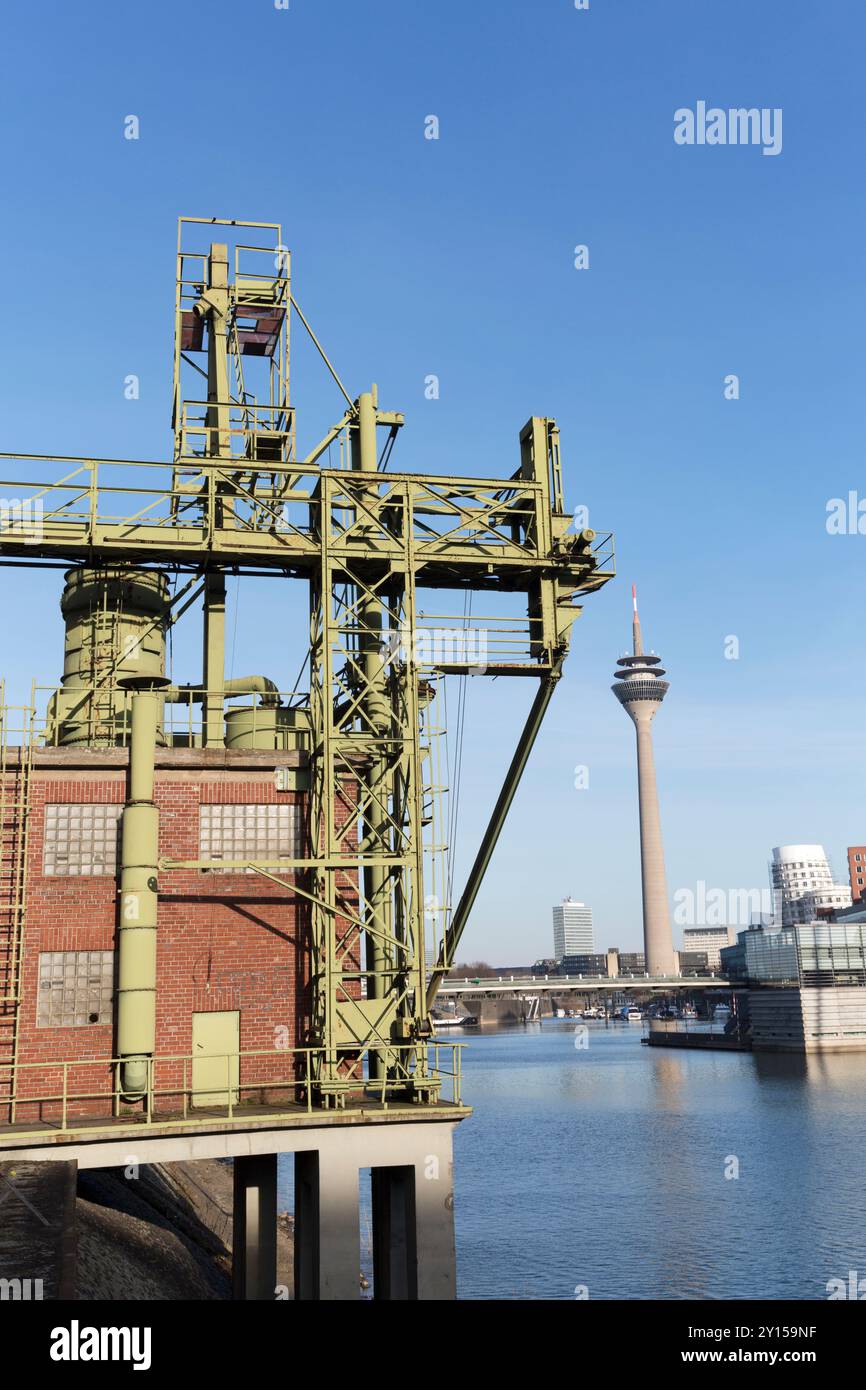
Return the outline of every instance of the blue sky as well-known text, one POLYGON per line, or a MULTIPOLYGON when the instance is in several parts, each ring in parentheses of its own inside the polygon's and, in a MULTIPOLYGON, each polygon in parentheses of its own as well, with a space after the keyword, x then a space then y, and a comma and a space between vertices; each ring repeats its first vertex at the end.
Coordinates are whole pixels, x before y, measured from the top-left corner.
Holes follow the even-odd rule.
MULTIPOLYGON (((855 1, 592 0, 586 12, 566 0, 409 4, 404 0, 295 0, 282 12, 269 1, 77 6, 50 3, 7 13, 0 111, 4 133, 2 449, 156 459, 168 456, 175 232, 179 213, 282 221, 293 256, 294 290, 353 394, 377 380, 382 407, 406 411, 399 462, 419 470, 507 475, 516 466, 518 430, 531 414, 553 414, 561 427, 567 498, 617 538, 619 578, 585 605, 568 665, 461 953, 516 964, 551 950, 550 905, 567 893, 593 905, 599 943, 635 948, 641 935, 633 730, 608 689, 615 660, 629 641, 630 582, 638 582, 646 641, 662 654, 673 685, 655 730, 670 887, 764 887, 770 847, 789 841, 824 842, 841 874, 844 845, 866 841, 862 788, 862 537, 827 535, 826 501, 866 487, 863 477, 863 111, 861 64, 866 18, 855 1), (697 104, 783 109, 783 151, 674 144, 674 111, 697 104), (140 375, 141 399, 124 400, 125 374, 140 375), (573 269, 575 244, 589 245, 590 269, 573 269), (140 117, 140 140, 122 138, 126 115, 140 117), (440 400, 424 400, 427 374, 440 375, 440 400), (740 376, 740 400, 724 399, 724 377, 740 376), (589 766, 589 789, 573 789, 574 765, 589 766), (440 118, 440 140, 423 139, 428 114, 440 118), (739 660, 724 659, 726 636, 739 638, 739 660)), ((474 680, 469 691, 457 881, 469 863, 531 692, 474 680)), ((20 698, 33 676, 54 683, 62 670, 57 575, 4 570, 4 671, 20 698)), ((294 679, 300 654, 282 586, 249 583, 230 617, 233 667, 294 679)), ((308 354, 299 353, 294 389, 301 447, 319 437, 341 403, 308 354)), ((194 680, 197 632, 177 633, 175 675, 194 680)))

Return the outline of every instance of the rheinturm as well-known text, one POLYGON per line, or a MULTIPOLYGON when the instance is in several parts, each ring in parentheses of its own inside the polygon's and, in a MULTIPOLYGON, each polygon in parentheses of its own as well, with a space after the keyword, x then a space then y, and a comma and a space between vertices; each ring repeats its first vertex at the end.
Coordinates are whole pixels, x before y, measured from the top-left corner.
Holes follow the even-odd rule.
POLYGON ((637 746, 644 940, 646 971, 650 976, 669 976, 675 973, 676 965, 668 905, 663 848, 651 729, 652 721, 669 688, 658 656, 644 653, 635 587, 633 585, 633 654, 618 658, 613 691, 635 724, 637 746))

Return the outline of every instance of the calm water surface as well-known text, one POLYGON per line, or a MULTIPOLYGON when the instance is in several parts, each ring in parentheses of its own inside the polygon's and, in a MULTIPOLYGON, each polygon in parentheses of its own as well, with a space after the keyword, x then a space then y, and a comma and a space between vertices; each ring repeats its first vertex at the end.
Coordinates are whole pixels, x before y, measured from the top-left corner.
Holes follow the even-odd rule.
POLYGON ((464 1095, 475 1114, 456 1128, 455 1187, 459 1295, 464 1298, 570 1299, 583 1284, 593 1299, 825 1299, 827 1280, 857 1270, 866 1277, 866 1056, 802 1058, 641 1047, 639 1025, 588 1024, 589 1046, 576 1049, 574 1021, 560 1020, 494 1032, 463 1034, 464 1095), (739 1178, 724 1178, 730 1155, 739 1161, 739 1178))
MULTIPOLYGON (((647 1048, 640 1045, 641 1026, 588 1023, 588 1048, 575 1048, 575 1021, 549 1020, 542 1024, 496 1031, 449 1030, 449 1038, 464 1042, 464 1096, 475 1112, 455 1134, 455 1203, 460 1298, 573 1299, 577 1285, 587 1285, 591 1299, 824 1299, 829 1278, 866 1277, 866 1056, 805 1058, 647 1048), (724 1178, 732 1157, 739 1161, 739 1178, 724 1178)), ((372 1279, 369 1193, 361 1211, 362 1267, 372 1279)), ((280 1206, 292 1207, 292 1160, 280 1164, 280 1206)))

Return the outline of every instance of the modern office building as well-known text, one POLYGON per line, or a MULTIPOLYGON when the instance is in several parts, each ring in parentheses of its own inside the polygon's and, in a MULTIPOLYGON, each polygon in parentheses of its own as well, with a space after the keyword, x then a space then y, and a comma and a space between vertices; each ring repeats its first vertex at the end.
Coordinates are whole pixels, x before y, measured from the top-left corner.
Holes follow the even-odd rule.
POLYGON ((683 948, 680 954, 681 971, 683 956, 701 952, 706 955, 706 965, 712 972, 720 969, 720 951, 734 943, 736 939, 736 929, 728 926, 712 927, 686 928, 683 933, 683 948))
POLYGON ((777 923, 783 927, 815 921, 851 904, 851 889, 846 885, 835 883, 823 846, 814 844, 798 844, 777 847, 772 850, 770 873, 776 908, 777 923))
POLYGON ((866 845, 848 847, 847 854, 852 902, 855 902, 863 897, 866 892, 866 845))
POLYGON ((677 971, 668 906, 664 858, 651 729, 652 721, 669 688, 658 655, 644 653, 635 589, 633 585, 633 654, 618 658, 613 691, 635 725, 637 746, 644 942, 647 973, 654 976, 672 975, 677 971))
POLYGON ((615 946, 602 953, 588 953, 562 957, 558 964, 557 973, 563 975, 601 976, 611 978, 625 976, 646 975, 646 970, 644 954, 622 952, 615 946))
POLYGON ((558 963, 558 974, 570 976, 578 975, 585 976, 610 976, 610 953, 604 953, 591 953, 565 956, 558 963))
POLYGON ((710 965, 707 951, 683 951, 677 953, 679 972, 680 976, 705 976, 711 973, 716 973, 719 969, 718 965, 710 965))
POLYGON ((756 1051, 866 1051, 866 920, 854 921, 851 913, 843 921, 796 924, 788 927, 753 927, 739 933, 736 945, 722 950, 723 965, 730 981, 747 985, 752 1044, 756 1051))
POLYGON ((594 954, 594 939, 591 908, 586 904, 567 898, 562 903, 553 907, 553 926, 554 956, 557 961, 561 961, 564 957, 594 954))
POLYGON ((761 930, 761 926, 753 925, 737 933, 735 942, 729 946, 720 948, 720 971, 731 983, 745 983, 747 979, 746 952, 746 939, 749 932, 761 930))

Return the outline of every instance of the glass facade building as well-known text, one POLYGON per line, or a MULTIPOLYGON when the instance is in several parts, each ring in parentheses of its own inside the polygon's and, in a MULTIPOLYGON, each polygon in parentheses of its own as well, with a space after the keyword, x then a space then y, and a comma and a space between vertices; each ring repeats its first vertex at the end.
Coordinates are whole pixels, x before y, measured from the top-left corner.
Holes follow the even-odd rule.
POLYGON ((771 982, 805 986, 866 986, 866 923, 811 923, 778 930, 760 929, 739 933, 738 946, 745 952, 745 978, 756 983, 771 982))

